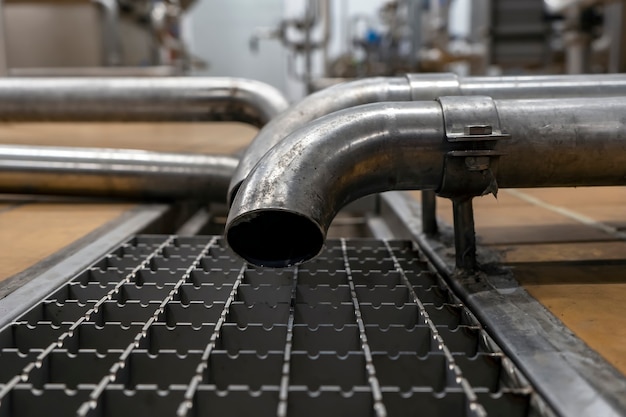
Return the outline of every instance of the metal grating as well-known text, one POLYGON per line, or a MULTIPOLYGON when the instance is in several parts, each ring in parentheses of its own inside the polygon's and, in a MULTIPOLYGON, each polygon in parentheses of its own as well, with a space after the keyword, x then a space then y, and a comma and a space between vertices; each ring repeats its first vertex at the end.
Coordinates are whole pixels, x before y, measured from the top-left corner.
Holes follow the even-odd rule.
POLYGON ((125 243, 40 302, 0 333, 0 416, 40 416, 44 414, 91 416, 181 415, 282 416, 423 416, 537 415, 545 411, 542 401, 467 310, 415 250, 409 241, 331 240, 318 258, 297 268, 279 270, 252 268, 236 258, 219 237, 138 236, 125 243))

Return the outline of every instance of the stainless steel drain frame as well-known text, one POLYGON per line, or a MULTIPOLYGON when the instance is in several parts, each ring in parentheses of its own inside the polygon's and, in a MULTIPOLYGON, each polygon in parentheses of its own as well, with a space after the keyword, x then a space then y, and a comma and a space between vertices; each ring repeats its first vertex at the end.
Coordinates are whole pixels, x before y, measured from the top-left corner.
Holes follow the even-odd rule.
MULTIPOLYGON (((443 227, 437 237, 430 237, 421 232, 421 206, 409 195, 400 191, 380 194, 379 211, 371 219, 375 235, 409 239, 417 245, 438 273, 443 276, 454 293, 468 306, 491 335, 528 378, 533 386, 559 416, 626 416, 626 377, 569 330, 563 323, 527 292, 515 279, 514 271, 493 265, 475 276, 455 274, 452 229, 443 227)), ((485 248, 478 248, 483 259, 498 260, 498 255, 485 248)))

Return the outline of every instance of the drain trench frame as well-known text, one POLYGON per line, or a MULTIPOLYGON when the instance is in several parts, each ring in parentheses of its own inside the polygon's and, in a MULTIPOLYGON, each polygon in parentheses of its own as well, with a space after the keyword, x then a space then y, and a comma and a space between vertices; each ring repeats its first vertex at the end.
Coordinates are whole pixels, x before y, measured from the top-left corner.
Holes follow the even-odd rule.
POLYGON ((447 283, 461 300, 489 330, 489 334, 515 363, 559 416, 587 415, 621 416, 626 408, 626 398, 622 395, 626 388, 626 377, 617 371, 579 338, 575 337, 562 323, 515 282, 514 275, 497 276, 482 272, 477 277, 470 274, 458 274, 454 267, 454 260, 447 251, 448 246, 441 242, 452 233, 449 228, 437 236, 428 236, 420 230, 421 209, 418 203, 406 193, 397 191, 380 194, 380 215, 390 227, 394 235, 400 238, 409 238, 420 248, 436 270, 445 278, 447 283), (506 287, 503 293, 499 291, 502 285, 506 287), (525 317, 522 322, 515 317, 525 317), (535 335, 529 338, 529 332, 535 335))

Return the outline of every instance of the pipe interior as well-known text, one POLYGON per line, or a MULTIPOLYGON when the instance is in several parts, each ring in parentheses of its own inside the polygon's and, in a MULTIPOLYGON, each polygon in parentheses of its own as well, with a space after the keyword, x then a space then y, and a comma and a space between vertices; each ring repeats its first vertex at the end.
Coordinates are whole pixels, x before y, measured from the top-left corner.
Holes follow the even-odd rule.
POLYGON ((317 224, 313 221, 303 216, 292 212, 281 210, 265 210, 247 213, 233 221, 226 234, 229 245, 233 250, 247 261, 258 266, 275 267, 285 267, 297 264, 310 259, 317 255, 323 247, 324 235, 317 224))

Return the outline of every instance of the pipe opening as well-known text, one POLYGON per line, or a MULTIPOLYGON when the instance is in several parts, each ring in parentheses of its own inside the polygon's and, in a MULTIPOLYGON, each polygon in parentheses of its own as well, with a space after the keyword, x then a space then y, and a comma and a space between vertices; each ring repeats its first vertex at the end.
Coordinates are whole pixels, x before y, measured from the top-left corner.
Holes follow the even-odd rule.
POLYGON ((234 220, 226 233, 227 240, 231 248, 245 260, 255 265, 270 267, 287 267, 310 259, 317 255, 323 247, 324 235, 321 229, 313 220, 298 214, 283 210, 264 210, 247 213, 234 220))

